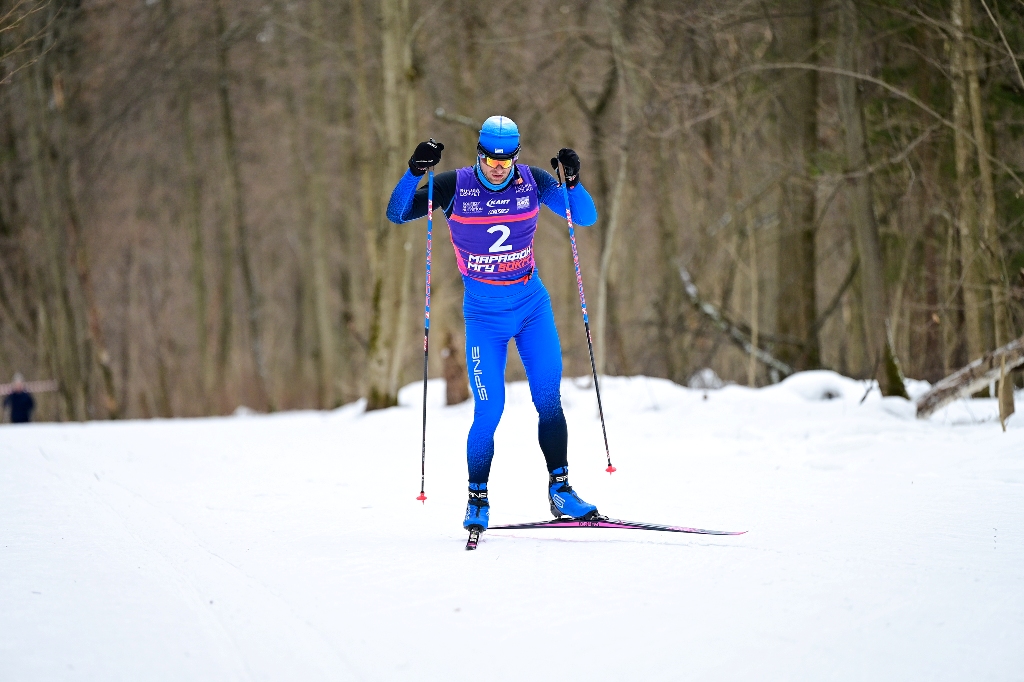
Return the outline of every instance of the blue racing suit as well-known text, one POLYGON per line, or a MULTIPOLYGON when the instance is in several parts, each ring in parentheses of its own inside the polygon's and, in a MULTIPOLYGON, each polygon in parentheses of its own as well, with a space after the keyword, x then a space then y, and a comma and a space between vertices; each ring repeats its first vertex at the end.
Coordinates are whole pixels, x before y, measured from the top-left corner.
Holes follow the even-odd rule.
MULTIPOLYGON (((505 396, 504 384, 508 341, 514 338, 527 375, 533 401, 539 417, 538 438, 549 472, 567 465, 567 428, 560 397, 561 350, 549 296, 537 272, 533 256, 533 242, 541 203, 563 217, 565 212, 562 190, 550 174, 536 166, 516 165, 506 184, 497 190, 489 190, 479 179, 477 167, 468 167, 435 175, 434 204, 444 209, 465 288, 463 308, 466 327, 466 360, 475 403, 474 420, 466 443, 470 483, 487 483, 494 450, 494 434, 503 412, 505 396)), ((387 214, 392 223, 408 222, 426 215, 426 187, 416 189, 421 179, 407 171, 392 193, 387 214)), ((592 198, 581 184, 568 191, 574 223, 587 226, 596 222, 597 214, 592 198)))

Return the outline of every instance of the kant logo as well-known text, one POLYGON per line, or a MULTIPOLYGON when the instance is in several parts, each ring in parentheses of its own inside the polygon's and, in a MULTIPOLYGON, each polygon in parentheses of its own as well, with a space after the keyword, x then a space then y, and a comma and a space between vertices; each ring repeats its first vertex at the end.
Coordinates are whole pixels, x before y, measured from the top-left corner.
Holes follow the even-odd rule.
POLYGON ((486 202, 486 206, 489 208, 493 208, 497 206, 501 206, 509 204, 511 201, 511 199, 491 199, 486 202))

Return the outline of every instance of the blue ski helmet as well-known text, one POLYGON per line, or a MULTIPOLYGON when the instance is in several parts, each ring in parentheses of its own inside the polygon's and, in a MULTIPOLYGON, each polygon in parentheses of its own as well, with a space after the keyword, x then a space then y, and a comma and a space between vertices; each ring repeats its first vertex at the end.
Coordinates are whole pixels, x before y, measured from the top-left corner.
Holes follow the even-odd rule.
POLYGON ((491 116, 484 122, 479 134, 478 151, 493 158, 502 159, 514 158, 520 150, 520 140, 518 128, 514 121, 504 116, 491 116))

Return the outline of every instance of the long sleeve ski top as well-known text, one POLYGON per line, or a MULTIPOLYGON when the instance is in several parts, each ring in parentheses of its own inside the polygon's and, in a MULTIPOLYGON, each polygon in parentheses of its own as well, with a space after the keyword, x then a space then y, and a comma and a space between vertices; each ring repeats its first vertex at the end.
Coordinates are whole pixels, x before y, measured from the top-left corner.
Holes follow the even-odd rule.
MULTIPOLYGON (((392 223, 400 224, 426 216, 427 210, 427 185, 417 188, 424 176, 415 176, 408 169, 394 189, 387 210, 387 217, 392 223)), ((560 216, 565 216, 565 206, 561 188, 550 173, 538 167, 529 166, 536 182, 540 202, 560 216)), ((588 227, 597 221, 597 211, 592 198, 581 183, 567 191, 574 224, 588 227)), ((446 217, 450 217, 455 196, 457 171, 452 170, 434 174, 434 207, 443 208, 446 217)))

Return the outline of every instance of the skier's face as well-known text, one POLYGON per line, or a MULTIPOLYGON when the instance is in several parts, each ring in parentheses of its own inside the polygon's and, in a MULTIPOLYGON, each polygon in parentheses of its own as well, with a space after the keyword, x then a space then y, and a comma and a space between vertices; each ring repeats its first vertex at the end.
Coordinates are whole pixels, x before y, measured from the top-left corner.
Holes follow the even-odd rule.
POLYGON ((511 172, 514 160, 502 161, 498 161, 482 155, 480 157, 480 166, 486 178, 493 184, 501 184, 508 176, 511 172))

